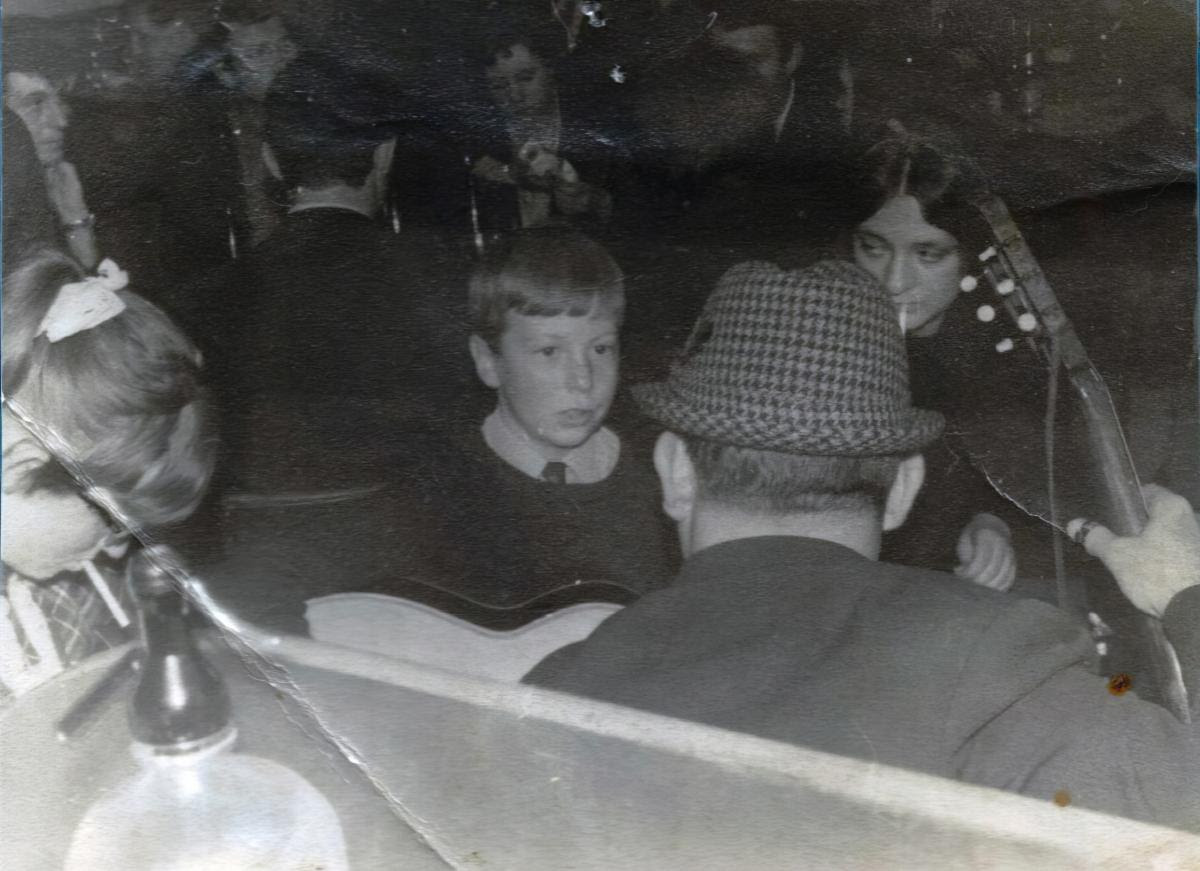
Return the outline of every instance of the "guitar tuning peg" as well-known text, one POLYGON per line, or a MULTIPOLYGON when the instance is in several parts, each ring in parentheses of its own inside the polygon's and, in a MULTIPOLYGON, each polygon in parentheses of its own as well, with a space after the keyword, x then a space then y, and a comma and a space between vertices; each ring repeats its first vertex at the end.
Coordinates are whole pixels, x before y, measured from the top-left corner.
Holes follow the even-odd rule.
POLYGON ((996 257, 997 252, 995 246, 990 246, 978 255, 979 262, 986 262, 996 257))
POLYGON ((978 307, 976 314, 978 320, 984 323, 990 323, 996 318, 996 311, 994 307, 987 304, 985 304, 978 307))
POLYGON ((1006 337, 996 344, 995 348, 998 353, 1007 353, 1013 350, 1014 346, 1013 339, 1006 337))
POLYGON ((1025 312, 1020 315, 1017 320, 1017 324, 1020 330, 1024 332, 1033 332, 1038 326, 1036 317, 1031 312, 1025 312))
POLYGON ((1005 278, 998 282, 996 289, 999 294, 1007 296, 1015 291, 1015 282, 1010 278, 1005 278))
POLYGON ((972 275, 964 275, 959 282, 960 290, 963 292, 970 292, 976 289, 978 285, 978 279, 972 275))

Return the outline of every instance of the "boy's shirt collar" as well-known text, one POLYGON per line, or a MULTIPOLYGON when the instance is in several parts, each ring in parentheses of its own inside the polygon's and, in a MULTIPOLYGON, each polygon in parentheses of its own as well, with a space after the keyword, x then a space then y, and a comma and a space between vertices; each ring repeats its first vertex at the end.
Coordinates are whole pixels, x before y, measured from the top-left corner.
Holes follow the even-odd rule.
MULTIPOLYGON (((486 418, 482 426, 482 432, 486 445, 507 463, 531 478, 541 479, 548 461, 524 432, 514 426, 497 409, 486 418)), ((605 480, 612 472, 618 461, 621 447, 619 437, 607 427, 601 427, 584 443, 568 452, 561 460, 566 466, 566 483, 571 484, 589 484, 605 480)))

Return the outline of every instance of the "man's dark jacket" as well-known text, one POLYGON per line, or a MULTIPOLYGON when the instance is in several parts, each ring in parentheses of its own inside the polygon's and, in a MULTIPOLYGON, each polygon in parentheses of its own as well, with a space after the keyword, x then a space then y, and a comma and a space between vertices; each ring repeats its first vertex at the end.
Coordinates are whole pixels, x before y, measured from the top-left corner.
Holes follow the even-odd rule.
MULTIPOLYGON (((1200 744, 1196 731, 1130 693, 1116 695, 1087 668, 1095 652, 1089 638, 1060 612, 1042 603, 994 593, 941 574, 871 561, 838 544, 796 537, 757 537, 717 544, 690 557, 673 586, 651 593, 608 619, 590 638, 552 654, 524 678, 530 683, 818 749, 1051 799, 1066 794, 1074 804, 1185 828, 1200 829, 1200 744)), ((1164 622, 1189 676, 1194 708, 1200 651, 1200 586, 1174 598, 1164 622)))

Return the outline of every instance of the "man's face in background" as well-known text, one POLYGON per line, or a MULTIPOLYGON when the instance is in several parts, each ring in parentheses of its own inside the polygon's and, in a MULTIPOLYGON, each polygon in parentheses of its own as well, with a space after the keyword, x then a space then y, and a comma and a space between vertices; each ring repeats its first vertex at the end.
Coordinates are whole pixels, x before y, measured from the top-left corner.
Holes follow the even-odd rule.
POLYGON ((800 43, 785 44, 775 26, 764 24, 724 28, 716 25, 683 56, 661 65, 655 80, 639 98, 637 109, 642 130, 646 132, 651 143, 673 154, 676 161, 696 170, 775 138, 777 123, 788 108, 792 93, 792 77, 801 57, 800 43))
POLYGON ((551 73, 544 63, 524 43, 516 43, 497 53, 493 63, 485 72, 493 103, 514 118, 534 117, 545 112, 552 107, 555 94, 551 73))
POLYGON ((58 91, 45 76, 32 72, 10 71, 5 78, 5 97, 7 106, 22 120, 32 139, 40 162, 46 167, 63 160, 63 143, 68 120, 68 110, 58 91))
POLYGON ((297 49, 288 35, 283 21, 277 16, 262 21, 250 23, 232 23, 224 25, 228 32, 228 61, 231 80, 226 83, 245 95, 257 100, 263 99, 277 75, 296 55, 297 49))
POLYGON ((130 42, 131 64, 135 77, 140 78, 144 84, 161 85, 170 82, 178 66, 185 56, 195 48, 199 41, 199 34, 188 16, 167 14, 168 10, 143 7, 134 12, 130 20, 130 42))

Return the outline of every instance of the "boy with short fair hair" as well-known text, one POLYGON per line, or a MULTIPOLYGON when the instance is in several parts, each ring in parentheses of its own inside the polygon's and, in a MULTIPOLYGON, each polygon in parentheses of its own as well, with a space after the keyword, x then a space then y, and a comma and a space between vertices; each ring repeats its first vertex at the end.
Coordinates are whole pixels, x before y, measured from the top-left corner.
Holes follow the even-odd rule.
POLYGON ((480 425, 456 434, 417 458, 405 477, 419 483, 424 510, 411 545, 421 552, 413 564, 422 566, 419 580, 489 608, 544 610, 579 599, 627 600, 662 585, 672 569, 671 535, 660 514, 648 440, 606 426, 619 376, 619 336, 624 310, 624 280, 620 269, 601 245, 565 227, 521 231, 491 253, 473 274, 469 285, 470 351, 479 379, 496 393, 496 406, 480 425))
POLYGON ((579 234, 557 230, 521 235, 477 270, 470 282, 469 302, 472 333, 468 343, 480 380, 498 393, 496 409, 483 423, 484 441, 501 459, 531 477, 559 483, 592 483, 606 479, 619 461, 620 439, 603 424, 617 388, 619 364, 618 337, 624 311, 624 282, 620 269, 601 246, 579 234))

